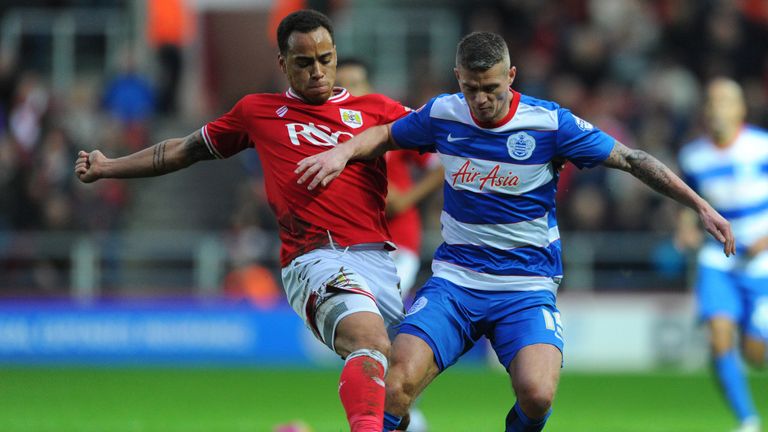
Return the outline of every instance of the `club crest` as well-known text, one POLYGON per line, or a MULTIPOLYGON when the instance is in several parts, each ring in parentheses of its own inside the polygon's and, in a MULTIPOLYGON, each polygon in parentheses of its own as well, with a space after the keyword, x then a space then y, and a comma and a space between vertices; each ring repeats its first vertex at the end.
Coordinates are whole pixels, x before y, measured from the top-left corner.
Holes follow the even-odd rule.
POLYGON ((424 308, 427 304, 429 300, 425 297, 419 297, 413 304, 409 310, 408 309, 407 315, 412 315, 418 312, 424 308))
POLYGON ((577 126, 578 127, 583 131, 588 131, 593 129, 594 127, 592 124, 581 118, 575 115, 574 114, 574 119, 577 126))
POLYGON ((362 127, 363 123, 362 115, 360 111, 346 109, 340 108, 340 113, 342 122, 351 128, 357 128, 362 127))
POLYGON ((520 160, 528 159, 532 154, 536 146, 536 142, 534 138, 525 132, 519 132, 508 137, 507 142, 508 153, 513 159, 520 160))

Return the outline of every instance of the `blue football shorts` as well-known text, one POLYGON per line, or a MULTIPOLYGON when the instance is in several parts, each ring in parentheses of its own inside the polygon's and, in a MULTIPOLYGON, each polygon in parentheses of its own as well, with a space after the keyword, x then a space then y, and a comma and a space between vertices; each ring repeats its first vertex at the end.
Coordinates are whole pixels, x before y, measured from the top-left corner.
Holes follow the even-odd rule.
POLYGON ((418 292, 415 300, 399 328, 398 333, 411 334, 424 340, 432 349, 437 365, 441 371, 452 365, 484 335, 488 338, 502 365, 507 369, 519 350, 526 346, 536 344, 551 344, 563 352, 563 329, 559 312, 555 305, 556 298, 554 293, 547 291, 493 291, 475 290, 460 286, 441 278, 431 277, 418 292))
POLYGON ((702 320, 708 320, 716 316, 724 316, 729 318, 739 325, 743 332, 753 337, 768 339, 768 277, 751 277, 740 272, 732 271, 724 271, 704 266, 699 266, 696 287, 699 315, 702 320))

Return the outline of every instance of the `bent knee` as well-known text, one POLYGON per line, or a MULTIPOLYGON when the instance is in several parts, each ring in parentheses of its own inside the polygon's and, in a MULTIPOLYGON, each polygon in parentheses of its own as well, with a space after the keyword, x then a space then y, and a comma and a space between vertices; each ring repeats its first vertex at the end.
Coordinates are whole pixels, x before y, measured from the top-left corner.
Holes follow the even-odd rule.
POLYGON ((353 313, 347 317, 343 318, 337 327, 334 342, 334 348, 338 354, 344 357, 355 351, 364 349, 377 351, 381 353, 385 356, 389 357, 391 344, 384 324, 382 318, 378 315, 368 312, 353 313))
POLYGON ((386 379, 386 394, 387 406, 394 411, 399 412, 406 412, 417 396, 417 387, 414 383, 409 383, 404 380, 402 375, 393 374, 389 374, 386 379))
POLYGON ((523 410, 529 417, 538 418, 544 417, 551 407, 555 396, 555 387, 553 386, 538 384, 522 386, 522 388, 516 390, 518 402, 523 410))
POLYGON ((374 333, 368 334, 357 334, 349 335, 337 334, 335 345, 338 353, 345 358, 352 352, 360 350, 367 350, 378 351, 388 358, 390 354, 391 345, 386 333, 382 335, 374 333))

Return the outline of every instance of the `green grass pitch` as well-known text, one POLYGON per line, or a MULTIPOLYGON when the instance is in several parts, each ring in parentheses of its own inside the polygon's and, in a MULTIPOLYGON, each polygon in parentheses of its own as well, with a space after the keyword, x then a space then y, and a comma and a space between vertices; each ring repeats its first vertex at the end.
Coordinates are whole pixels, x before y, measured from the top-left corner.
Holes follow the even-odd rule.
MULTIPOLYGON (((175 432, 216 431, 271 432, 274 425, 300 419, 309 424, 314 432, 347 431, 343 411, 336 395, 338 370, 209 369, 13 368, 2 368, 0 372, 0 432, 50 431, 55 432, 175 432)), ((553 432, 713 432, 730 430, 735 424, 717 392, 715 382, 705 373, 607 374, 578 374, 565 372, 562 378, 553 415, 545 431, 553 432)), ((503 431, 503 418, 514 400, 505 374, 480 368, 454 368, 441 375, 426 392, 420 404, 435 432, 503 431)), ((757 405, 764 418, 768 418, 768 376, 757 374, 749 377, 757 405)))

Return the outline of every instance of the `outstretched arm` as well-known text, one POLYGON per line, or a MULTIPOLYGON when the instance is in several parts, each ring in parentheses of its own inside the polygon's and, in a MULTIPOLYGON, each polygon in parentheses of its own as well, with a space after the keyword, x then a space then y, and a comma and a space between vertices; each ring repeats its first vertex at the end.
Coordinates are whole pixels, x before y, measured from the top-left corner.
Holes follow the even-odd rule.
POLYGON ((671 198, 696 211, 705 229, 719 241, 724 244, 724 253, 728 256, 735 253, 735 241, 729 222, 718 213, 666 166, 648 153, 637 149, 630 149, 616 140, 613 149, 608 157, 603 163, 607 167, 620 169, 630 173, 658 192, 671 198))
POLYGON ((75 173, 80 180, 85 183, 90 183, 102 178, 131 178, 156 176, 166 174, 189 166, 196 162, 214 158, 205 145, 200 130, 198 130, 184 138, 174 138, 165 140, 150 147, 126 156, 112 159, 105 156, 98 150, 90 152, 80 151, 75 165, 75 173))
POLYGON ((381 125, 370 128, 349 140, 325 152, 305 158, 298 163, 295 173, 301 175, 297 182, 301 184, 312 178, 307 188, 312 191, 317 185, 326 186, 334 179, 340 175, 349 160, 372 159, 381 155, 387 151, 398 148, 391 136, 391 124, 381 125))

